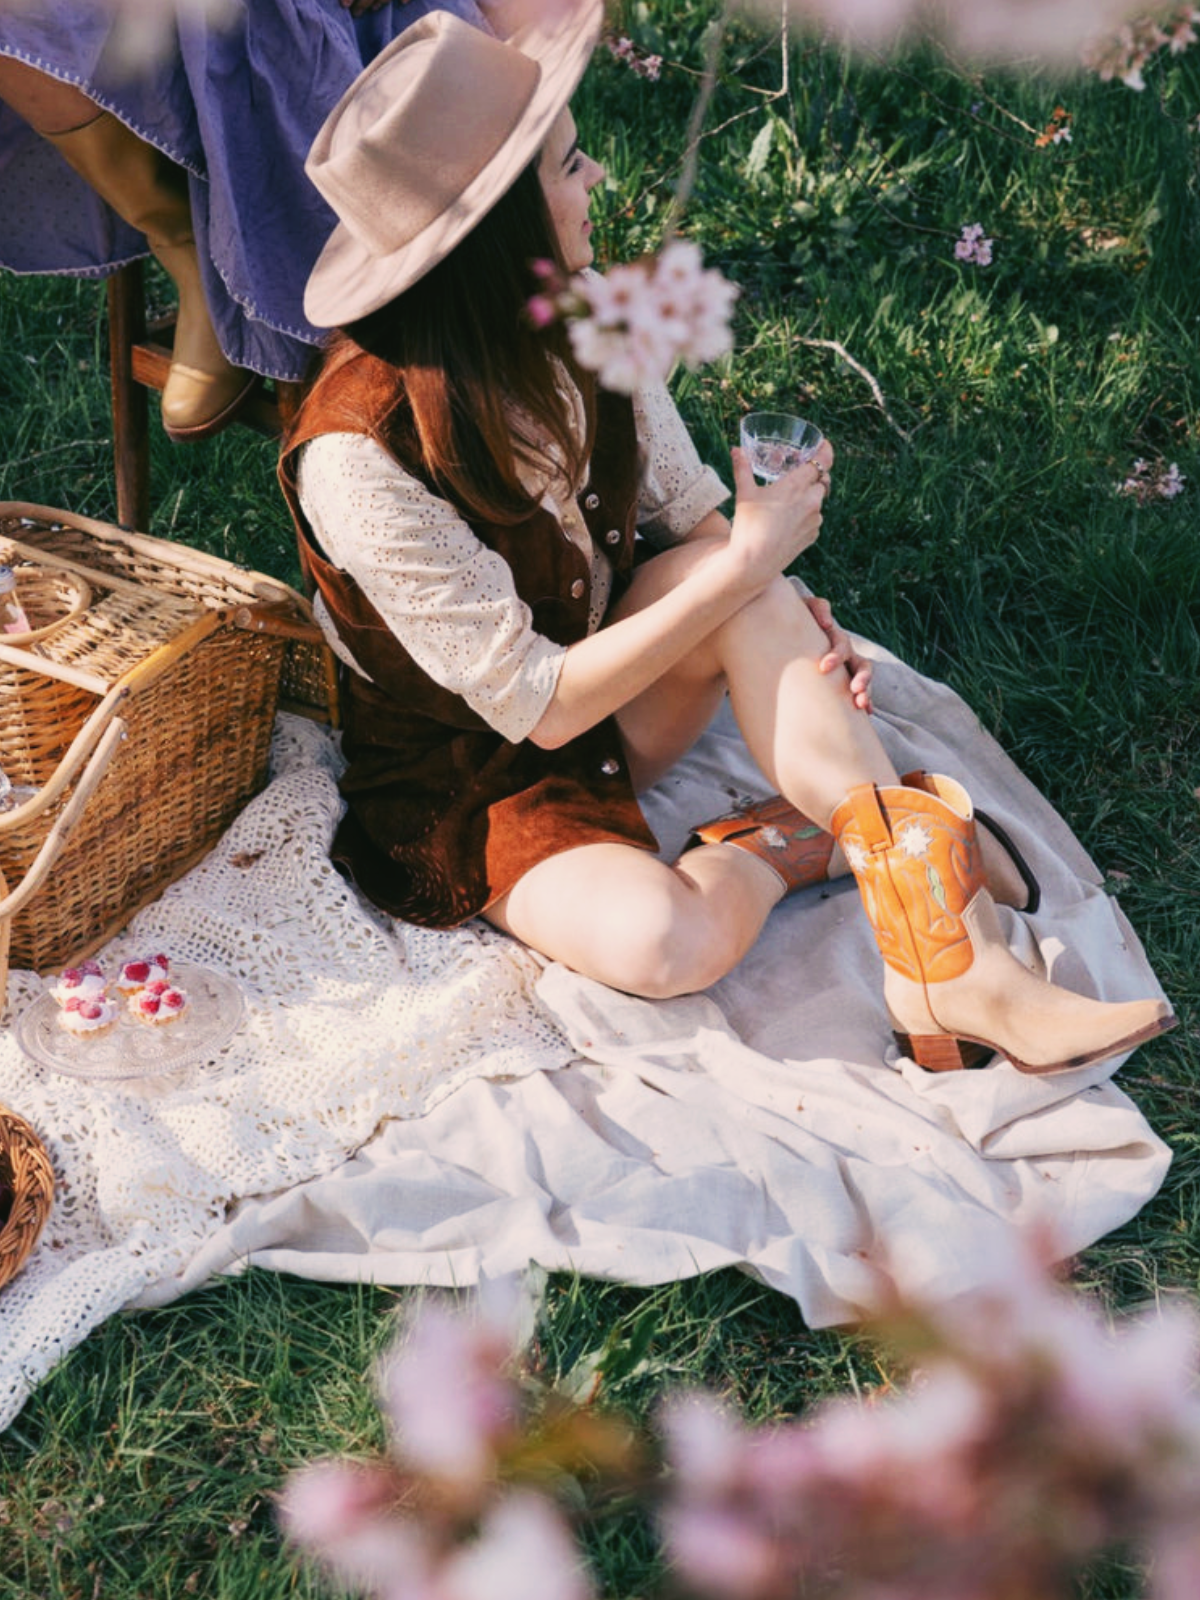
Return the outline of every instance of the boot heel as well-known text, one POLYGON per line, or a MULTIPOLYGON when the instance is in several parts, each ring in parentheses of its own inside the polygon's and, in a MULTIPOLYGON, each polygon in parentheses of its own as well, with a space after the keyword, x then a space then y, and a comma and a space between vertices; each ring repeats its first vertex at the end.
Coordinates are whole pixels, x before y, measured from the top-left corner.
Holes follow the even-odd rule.
POLYGON ((948 1034, 917 1035, 905 1033, 897 1029, 892 1035, 900 1052, 925 1070, 933 1072, 971 1070, 985 1066, 996 1053, 990 1047, 971 1041, 958 1039, 948 1034))

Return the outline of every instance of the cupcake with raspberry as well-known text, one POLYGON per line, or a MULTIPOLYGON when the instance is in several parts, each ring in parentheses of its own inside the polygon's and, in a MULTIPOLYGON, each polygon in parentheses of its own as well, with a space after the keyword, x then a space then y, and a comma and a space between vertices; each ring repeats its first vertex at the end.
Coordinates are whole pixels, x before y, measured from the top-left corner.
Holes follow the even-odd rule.
POLYGON ((95 1040, 110 1032, 118 1020, 119 1010, 117 1003, 102 992, 88 996, 75 995, 67 1000, 59 1014, 60 1025, 70 1034, 80 1039, 95 1040))
POLYGON ((66 1007, 72 999, 105 997, 107 990, 107 982, 100 964, 94 960, 88 960, 63 970, 50 988, 50 992, 60 1007, 66 1007))
POLYGON ((190 1002, 186 992, 162 979, 151 981, 129 997, 128 1008, 132 1016, 139 1021, 151 1026, 164 1026, 179 1020, 188 1010, 190 1002))
POLYGON ((115 981, 117 989, 124 995, 134 995, 155 982, 165 983, 169 977, 169 959, 164 953, 148 957, 129 960, 122 964, 115 981))

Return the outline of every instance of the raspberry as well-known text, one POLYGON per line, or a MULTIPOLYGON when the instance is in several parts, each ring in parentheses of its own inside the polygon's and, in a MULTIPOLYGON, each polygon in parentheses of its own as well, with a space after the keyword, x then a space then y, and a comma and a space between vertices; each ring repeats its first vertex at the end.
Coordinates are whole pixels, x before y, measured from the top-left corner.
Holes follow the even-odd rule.
POLYGON ((83 1003, 80 997, 73 996, 65 1002, 64 1010, 71 1012, 80 1010, 83 1003))
POLYGON ((88 1002, 84 1003, 80 1003, 78 1007, 80 1015, 87 1020, 96 1020, 102 1017, 103 1013, 103 1008, 95 1002, 88 1002))
POLYGON ((163 1005, 172 1010, 179 1010, 185 1005, 185 998, 179 990, 168 989, 162 996, 163 1005))
POLYGON ((103 970, 99 962, 93 959, 90 959, 83 962, 81 966, 81 970, 84 975, 99 976, 103 976, 103 970))
POLYGON ((150 969, 149 964, 145 961, 131 961, 126 963, 123 970, 126 977, 136 982, 143 982, 148 978, 150 969))
POLYGON ((84 975, 80 968, 68 968, 63 971, 61 975, 61 982, 67 986, 76 986, 81 982, 84 975))
POLYGON ((152 1016, 157 1014, 162 1003, 159 997, 146 992, 140 999, 138 1008, 145 1013, 152 1016))
POLYGON ((154 980, 146 984, 145 989, 146 993, 153 996, 161 996, 167 991, 169 987, 168 983, 162 980, 154 980))

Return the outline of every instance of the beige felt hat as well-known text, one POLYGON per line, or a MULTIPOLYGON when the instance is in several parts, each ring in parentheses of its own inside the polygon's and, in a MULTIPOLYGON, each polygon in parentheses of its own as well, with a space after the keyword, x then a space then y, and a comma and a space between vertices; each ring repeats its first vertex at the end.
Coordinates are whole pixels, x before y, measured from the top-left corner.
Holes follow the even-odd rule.
POLYGON ((431 12, 399 35, 357 78, 328 117, 311 148, 305 171, 340 219, 310 274, 305 293, 305 313, 317 327, 341 326, 383 306, 443 259, 509 188, 536 153, 581 78, 600 31, 604 0, 551 0, 506 40, 467 24, 448 11, 431 12))

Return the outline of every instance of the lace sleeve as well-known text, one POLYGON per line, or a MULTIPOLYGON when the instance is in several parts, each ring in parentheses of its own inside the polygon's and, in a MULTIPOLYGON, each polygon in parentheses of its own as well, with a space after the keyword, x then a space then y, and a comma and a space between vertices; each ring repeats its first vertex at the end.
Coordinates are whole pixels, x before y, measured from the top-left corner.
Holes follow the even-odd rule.
POLYGON ((702 464, 694 444, 665 385, 656 383, 636 392, 633 397, 636 426, 644 462, 639 498, 638 526, 656 544, 680 543, 709 512, 718 508, 730 494, 714 470, 702 464))
POLYGON ((517 743, 537 724, 553 696, 565 648, 535 632, 528 607, 517 597, 510 568, 502 558, 482 544, 448 503, 434 495, 371 439, 353 434, 328 434, 308 442, 299 455, 298 490, 303 509, 328 559, 354 577, 406 651, 440 685, 458 694, 504 738, 517 743))

